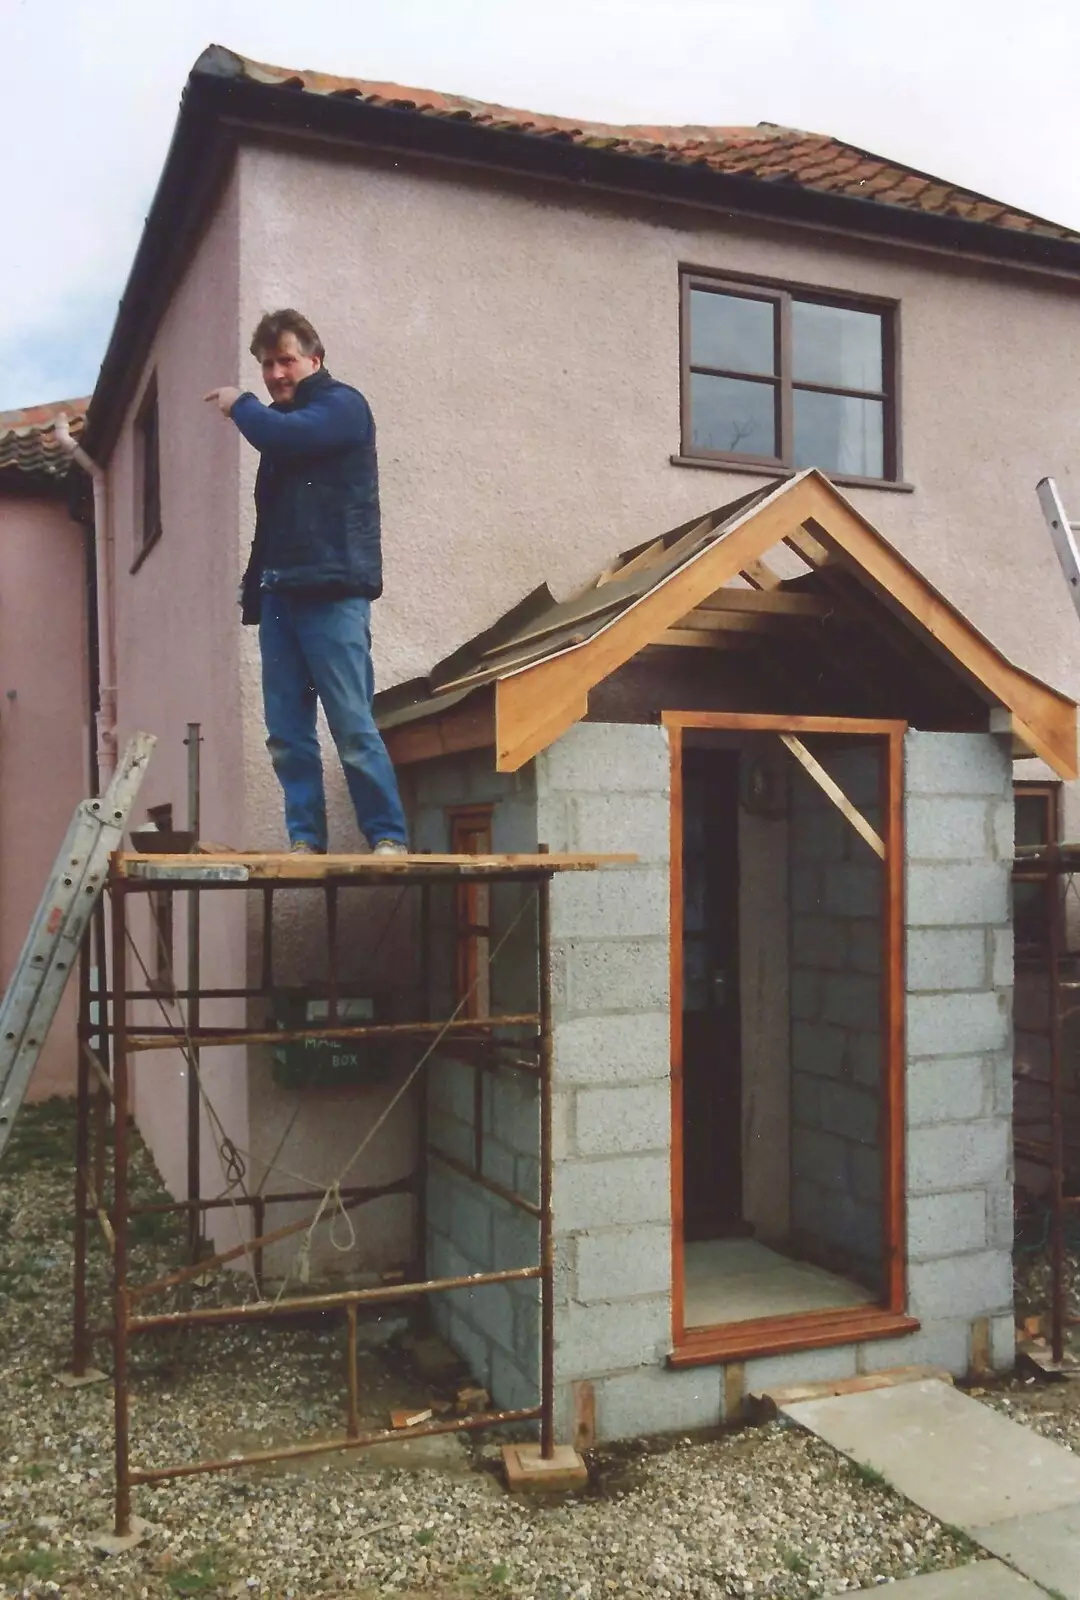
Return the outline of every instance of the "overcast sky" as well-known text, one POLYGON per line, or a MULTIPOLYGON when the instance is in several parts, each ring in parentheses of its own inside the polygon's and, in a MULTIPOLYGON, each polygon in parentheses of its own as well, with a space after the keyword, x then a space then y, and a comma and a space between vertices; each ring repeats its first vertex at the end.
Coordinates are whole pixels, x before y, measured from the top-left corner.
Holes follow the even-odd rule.
POLYGON ((1080 4, 1071 0, 679 0, 92 0, 0 0, 0 49, 3 59, 0 129, 6 177, 0 241, 0 410, 90 392, 165 153, 187 72, 210 41, 266 62, 448 90, 517 107, 616 122, 751 124, 765 120, 829 134, 1080 229, 1080 141, 1077 130, 1080 71, 1080 4))

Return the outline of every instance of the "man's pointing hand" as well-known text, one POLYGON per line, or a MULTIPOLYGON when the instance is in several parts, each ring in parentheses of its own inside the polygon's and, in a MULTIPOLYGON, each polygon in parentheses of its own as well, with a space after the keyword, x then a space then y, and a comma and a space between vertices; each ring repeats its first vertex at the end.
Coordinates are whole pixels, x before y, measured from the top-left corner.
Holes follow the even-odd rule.
POLYGON ((204 400, 215 402, 224 416, 229 417, 233 406, 243 391, 235 387, 228 386, 213 389, 204 396, 204 400))

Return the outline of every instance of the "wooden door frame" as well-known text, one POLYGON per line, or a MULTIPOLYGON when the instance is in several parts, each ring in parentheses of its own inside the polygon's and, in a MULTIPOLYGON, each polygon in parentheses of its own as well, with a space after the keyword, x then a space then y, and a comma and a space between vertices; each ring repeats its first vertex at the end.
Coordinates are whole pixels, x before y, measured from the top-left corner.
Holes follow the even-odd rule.
POLYGON ((672 1366, 696 1365, 892 1336, 918 1328, 918 1322, 906 1315, 904 845, 904 741, 906 721, 814 716, 789 716, 669 710, 660 718, 669 736, 671 767, 670 794, 670 940, 672 1323, 672 1366), (882 1198, 884 1291, 879 1304, 773 1317, 687 1330, 684 1319, 683 1112, 683 759, 684 733, 689 730, 790 734, 832 734, 875 739, 885 746, 881 777, 885 897, 882 920, 883 1153, 884 1161, 882 1198))

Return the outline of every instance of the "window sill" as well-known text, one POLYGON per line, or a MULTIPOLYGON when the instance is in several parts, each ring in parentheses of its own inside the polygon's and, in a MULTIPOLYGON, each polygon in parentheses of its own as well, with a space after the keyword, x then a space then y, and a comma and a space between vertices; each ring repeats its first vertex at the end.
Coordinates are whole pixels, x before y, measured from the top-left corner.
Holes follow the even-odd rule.
POLYGON ((668 1357, 668 1366, 674 1369, 736 1361, 899 1336, 917 1331, 921 1325, 915 1318, 875 1306, 857 1306, 791 1316, 778 1316, 685 1331, 681 1341, 668 1357))
MULTIPOLYGON (((681 455, 670 455, 669 460, 671 465, 730 473, 747 474, 779 480, 788 479, 795 475, 795 469, 751 463, 716 460, 704 457, 688 457, 681 455)), ((884 480, 853 476, 828 475, 831 482, 840 487, 856 487, 900 493, 915 493, 915 485, 907 482, 884 480)))
POLYGON ((129 568, 129 575, 134 575, 140 568, 153 549, 160 543, 162 535, 159 531, 152 539, 143 545, 129 568))

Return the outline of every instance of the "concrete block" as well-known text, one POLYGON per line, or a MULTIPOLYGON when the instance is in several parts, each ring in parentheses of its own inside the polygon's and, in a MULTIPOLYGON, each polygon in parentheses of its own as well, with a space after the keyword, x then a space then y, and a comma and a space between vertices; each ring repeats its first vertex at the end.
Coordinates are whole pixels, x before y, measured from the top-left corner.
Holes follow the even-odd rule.
POLYGON ((649 1222, 670 1223, 670 1183, 669 1160, 666 1154, 583 1159, 561 1165, 554 1173, 555 1222, 557 1233, 576 1232, 612 1225, 632 1225, 649 1222))
POLYGON ((982 859, 988 855, 990 843, 989 825, 990 819, 989 803, 984 799, 967 799, 950 796, 910 797, 906 809, 905 849, 910 860, 967 861, 982 859))
POLYGON ((495 1407, 499 1409, 530 1409, 539 1403, 539 1377, 530 1370, 523 1370, 521 1364, 496 1347, 491 1353, 488 1389, 495 1407))
POLYGON ((845 1058, 848 1071, 854 1082, 865 1088, 880 1090, 883 1068, 883 1049, 880 1033, 864 1032, 848 1036, 845 1058))
POLYGON ((909 1260, 926 1261, 945 1256, 954 1256, 985 1249, 988 1245, 986 1196, 981 1189, 910 1197, 907 1206, 907 1231, 909 1260))
POLYGON ((455 1310, 487 1339, 513 1357, 516 1351, 515 1336, 515 1302, 511 1284, 491 1284, 468 1290, 452 1291, 450 1297, 455 1304, 455 1310))
POLYGON ((506 1270, 535 1264, 539 1258, 539 1220, 519 1211, 492 1196, 493 1234, 493 1265, 495 1270, 506 1270))
MULTIPOLYGON (((857 805, 874 825, 878 827, 878 818, 869 814, 880 805, 881 763, 877 752, 865 746, 831 750, 822 758, 822 763, 853 804, 857 805)), ((823 798, 823 803, 832 804, 823 798)), ((851 837, 850 829, 846 837, 851 837)))
POLYGON ((564 941, 560 947, 563 954, 566 986, 564 997, 568 1016, 593 1015, 615 1012, 649 1012, 663 1009, 668 1005, 670 952, 667 937, 650 940, 584 940, 564 941))
POLYGON ((462 1250, 485 1271, 492 1258, 492 1212, 488 1197, 483 1191, 468 1185, 466 1179, 453 1183, 450 1199, 450 1231, 452 1237, 462 1250))
POLYGON ((671 1085, 663 1080, 643 1085, 611 1088, 583 1089, 578 1091, 576 1113, 577 1147, 582 1155, 618 1154, 651 1150, 667 1150, 671 1137, 671 1085))
MULTIPOLYGON (((510 1189, 514 1190, 517 1180, 517 1155, 515 1151, 492 1136, 487 1136, 484 1143, 483 1158, 483 1167, 484 1175, 510 1189)), ((469 1156, 464 1158, 471 1163, 472 1155, 471 1150, 469 1156)))
POLYGON ((993 1369, 998 1372, 1011 1370, 1016 1360, 1016 1326, 1013 1313, 1009 1313, 990 1318, 990 1358, 993 1369))
POLYGON ((636 1301, 584 1306, 572 1304, 561 1313, 555 1352, 557 1380, 598 1377, 607 1372, 657 1365, 671 1344, 671 1318, 669 1297, 664 1295, 636 1301))
POLYGON ((825 869, 824 894, 824 906, 827 914, 855 918, 877 918, 881 910, 883 874, 880 864, 873 858, 868 846, 863 845, 862 849, 868 859, 839 864, 825 869))
POLYGON ((804 802, 801 792, 791 814, 791 845, 792 857, 802 863, 814 862, 831 863, 842 861, 845 856, 847 822, 829 801, 821 805, 804 802))
MULTIPOLYGON (((852 1271, 860 1267, 859 1275, 872 1284, 880 1275, 880 1257, 882 1225, 880 1204, 861 1201, 845 1190, 827 1190, 822 1198, 820 1235, 830 1245, 857 1259, 852 1264, 852 1271)), ((796 1216, 796 1227, 800 1219, 796 1216)))
POLYGON ((434 1111, 429 1117, 428 1129, 430 1141, 436 1149, 459 1161, 470 1162, 472 1158, 474 1139, 472 1128, 454 1118, 434 1111))
POLYGON ((595 1389, 598 1440, 611 1441, 717 1426, 722 1419, 722 1384, 717 1367, 705 1367, 675 1371, 651 1365, 631 1372, 599 1379, 595 1389))
POLYGON ((488 1338, 482 1334, 451 1306, 447 1314, 444 1335, 451 1347, 459 1353, 467 1364, 471 1375, 492 1393, 491 1368, 492 1347, 488 1338))
POLYGON ((1004 1183, 1008 1180, 1010 1127, 1005 1121, 985 1119, 977 1122, 944 1124, 909 1129, 907 1141, 908 1195, 938 1193, 1004 1183))
POLYGON ((667 938, 670 920, 670 877, 666 866, 557 875, 552 890, 552 934, 555 939, 667 938))
POLYGON ((907 922, 909 927, 929 926, 1006 925, 1009 921, 1009 875, 1005 864, 980 861, 964 865, 909 863, 907 873, 907 922))
POLYGON ((847 919, 848 939, 847 966, 854 971, 880 976, 882 968, 882 925, 879 918, 847 919))
POLYGON ((554 1031, 554 1070, 557 1084, 596 1084, 668 1079, 670 1072, 671 1026, 669 1012, 659 1009, 649 1013, 603 1017, 585 1017, 558 1022, 554 1031))
POLYGON ((458 1062, 436 1057, 431 1066, 431 1086, 432 1104, 463 1123, 471 1125, 474 1117, 474 1073, 472 1069, 458 1062))
POLYGON ((961 928, 928 928, 916 927, 909 930, 907 938, 907 988, 912 991, 948 991, 986 989, 988 980, 987 935, 983 927, 961 928))
POLYGON ((819 864, 809 865, 795 862, 790 873, 790 910, 796 916, 823 914, 825 905, 825 869, 819 864))
POLYGON ((790 1015, 794 1022, 815 1022, 821 1015, 824 987, 824 975, 815 969, 802 968, 792 971, 790 978, 790 1015))
POLYGON ((851 1180, 851 1191, 856 1199, 879 1205, 882 1197, 882 1163, 880 1147, 858 1145, 853 1147, 849 1153, 851 1180))
POLYGON ((907 1123, 909 1127, 973 1121, 986 1115, 991 1109, 989 1101, 989 1073, 985 1058, 975 1056, 910 1062, 907 1073, 907 1123))
POLYGON ((821 1107, 822 1127, 828 1132, 862 1145, 873 1146, 879 1141, 880 1097, 870 1091, 841 1082, 824 1082, 821 1091, 821 1107))
POLYGON ((1014 1064, 1011 1052, 1003 1051, 989 1056, 990 1072, 994 1113, 1008 1119, 1012 1119, 1016 1087, 1014 1079, 1014 1064))
POLYGON ((801 1072, 792 1073, 791 1084, 791 1112, 794 1125, 798 1128, 816 1130, 822 1128, 822 1090, 824 1081, 801 1072))
POLYGON ((823 1023, 810 1021, 794 1021, 792 1027, 792 1044, 791 1053, 793 1072, 804 1072, 819 1077, 839 1077, 843 1074, 848 1037, 843 1029, 823 1023))
POLYGON ((575 795, 569 802, 571 849, 634 853, 643 865, 667 865, 670 852, 670 799, 666 793, 635 794, 604 793, 575 795))
POLYGON ((535 1154, 539 1148, 539 1126, 540 1114, 539 1089, 537 1080, 523 1073, 501 1075, 490 1080, 490 1105, 491 1130, 498 1139, 518 1153, 535 1154))
POLYGON ((874 977, 857 974, 841 973, 825 975, 823 993, 823 1016, 826 1021, 847 1029, 874 1031, 880 1025, 882 1003, 879 981, 874 977))
POLYGON ((986 1219, 986 1241, 990 1248, 1012 1252, 1015 1244, 1015 1220, 1013 1188, 1011 1184, 989 1185, 984 1192, 986 1219))
POLYGON ((1007 1045, 1009 1019, 1007 1010, 997 993, 971 992, 967 993, 922 994, 908 995, 906 1008, 907 1048, 911 1057, 957 1055, 972 1051, 1002 1049, 1007 1045))
POLYGON ((792 918, 792 936, 791 954, 793 963, 798 966, 835 970, 844 970, 848 963, 849 924, 843 919, 812 915, 803 915, 792 918))
POLYGON ((514 1186, 515 1192, 534 1203, 539 1203, 540 1191, 539 1160, 533 1157, 525 1155, 518 1155, 515 1160, 515 1169, 514 1186))
POLYGON ((766 1357, 749 1361, 745 1364, 745 1393, 756 1394, 763 1390, 790 1384, 837 1380, 856 1376, 856 1346, 850 1345, 803 1351, 785 1355, 766 1357))
POLYGON ((991 978, 994 987, 1000 989, 1011 989, 1014 983, 1015 966, 1014 961, 1014 941, 1013 928, 1009 927, 994 929, 991 934, 992 961, 991 978))
POLYGON ((1011 1310, 1013 1283, 1011 1258, 1006 1252, 986 1250, 981 1252, 926 1262, 911 1262, 908 1271, 909 1307, 912 1315, 921 1319, 945 1318, 960 1315, 970 1318, 1011 1310))
POLYGON ((575 1241, 577 1252, 577 1298, 583 1305, 668 1292, 671 1286, 671 1231, 664 1224, 581 1234, 575 1241))
POLYGON ((550 791, 646 793, 670 790, 670 754, 666 729, 652 725, 628 724, 577 723, 537 757, 535 763, 536 786, 538 795, 550 791))
POLYGON ((905 787, 908 795, 964 795, 1010 798, 1012 777, 1011 761, 1002 744, 989 734, 928 733, 911 731, 905 737, 905 787))
POLYGON ((992 808, 992 830, 995 856, 997 860, 1011 864, 1015 854, 1015 799, 1011 797, 997 803, 992 808))
POLYGON ((913 1333, 892 1339, 868 1342, 860 1346, 858 1352, 859 1371, 869 1373, 883 1371, 897 1365, 925 1363, 943 1368, 954 1376, 964 1376, 968 1370, 970 1327, 968 1320, 958 1317, 944 1320, 924 1321, 922 1327, 913 1333))
MULTIPOLYGON (((535 799, 530 796, 526 798, 504 800, 495 806, 492 818, 492 848, 497 853, 534 853, 538 843, 537 816, 535 799)), ((559 848, 545 839, 551 849, 559 848)))
POLYGON ((792 1138, 792 1173, 794 1178, 806 1179, 830 1189, 840 1189, 847 1185, 847 1144, 843 1139, 832 1133, 795 1129, 792 1138))
POLYGON ((574 849, 573 818, 574 799, 573 794, 548 790, 537 794, 535 801, 535 820, 537 841, 547 844, 551 851, 567 851, 574 849))

